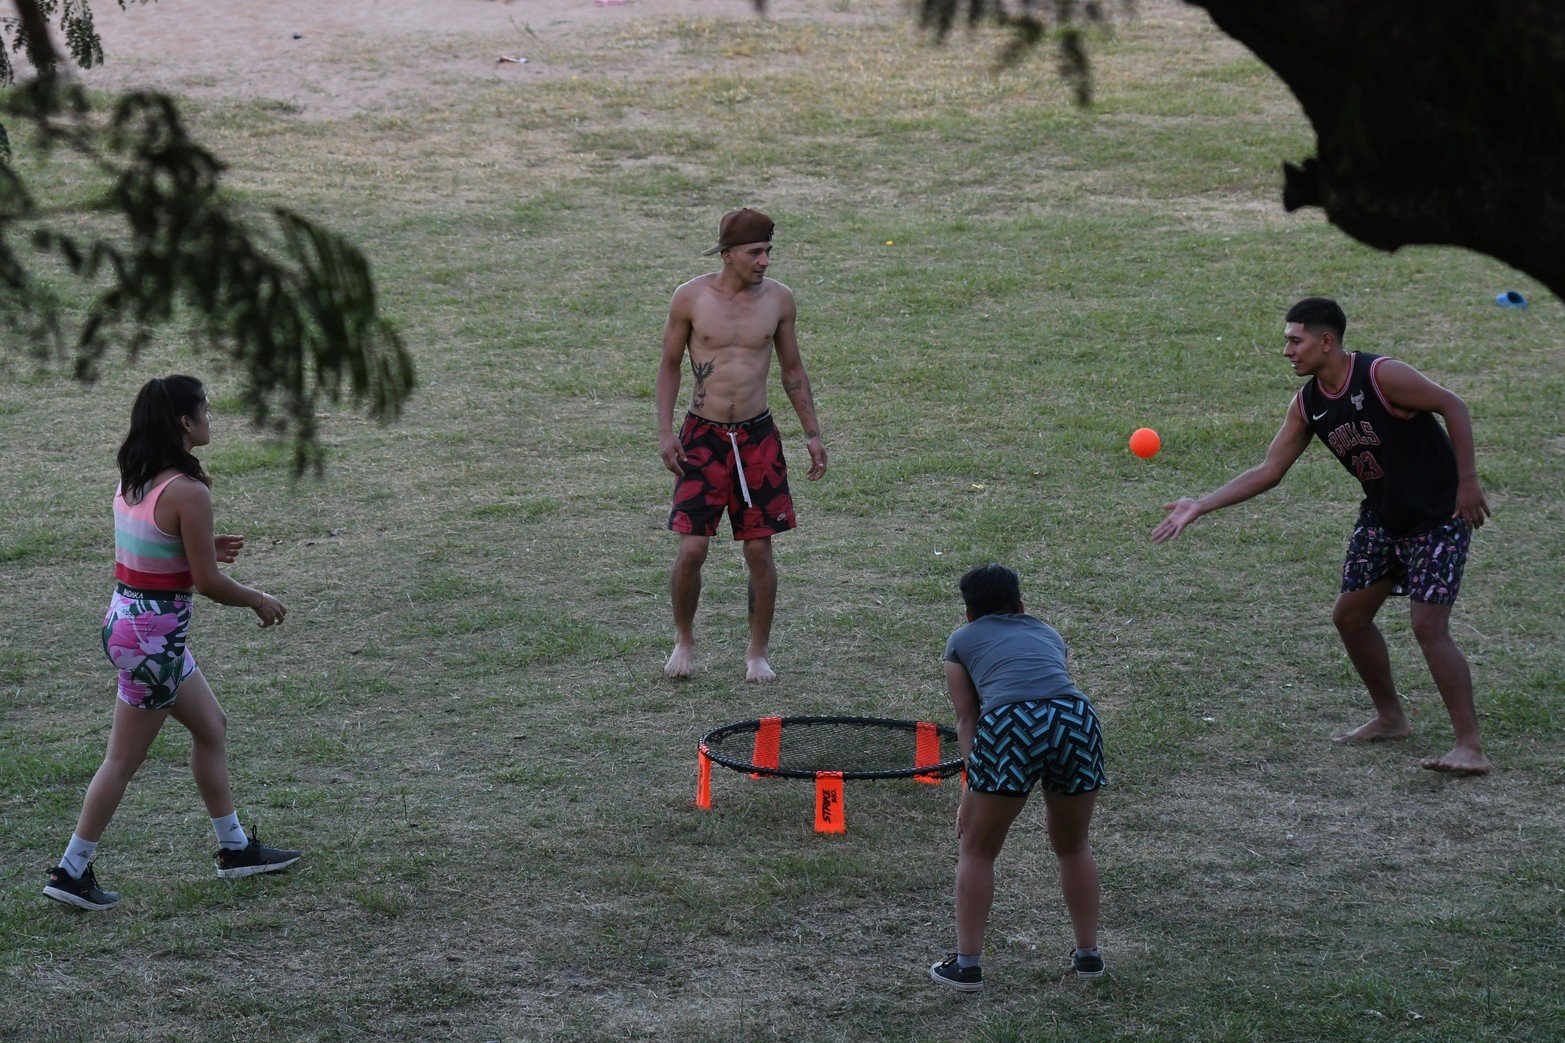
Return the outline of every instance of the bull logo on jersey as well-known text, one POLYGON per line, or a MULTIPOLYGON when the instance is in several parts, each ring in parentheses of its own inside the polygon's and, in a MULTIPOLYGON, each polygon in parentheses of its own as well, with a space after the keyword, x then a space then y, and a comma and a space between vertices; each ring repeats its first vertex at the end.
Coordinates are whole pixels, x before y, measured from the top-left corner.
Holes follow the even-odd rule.
POLYGON ((1350 400, 1356 411, 1362 411, 1365 398, 1363 391, 1350 395, 1350 400))

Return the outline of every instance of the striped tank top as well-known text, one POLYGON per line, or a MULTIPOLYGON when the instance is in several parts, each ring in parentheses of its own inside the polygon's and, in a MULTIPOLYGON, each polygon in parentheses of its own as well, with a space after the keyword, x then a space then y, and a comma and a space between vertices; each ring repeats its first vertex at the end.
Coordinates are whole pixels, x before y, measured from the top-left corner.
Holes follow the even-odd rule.
POLYGON ((154 514, 155 507, 164 489, 182 475, 175 475, 145 492, 140 501, 133 505, 125 501, 122 489, 117 489, 113 502, 115 521, 115 577, 120 583, 133 588, 152 591, 188 591, 195 585, 181 539, 167 534, 156 525, 154 514))

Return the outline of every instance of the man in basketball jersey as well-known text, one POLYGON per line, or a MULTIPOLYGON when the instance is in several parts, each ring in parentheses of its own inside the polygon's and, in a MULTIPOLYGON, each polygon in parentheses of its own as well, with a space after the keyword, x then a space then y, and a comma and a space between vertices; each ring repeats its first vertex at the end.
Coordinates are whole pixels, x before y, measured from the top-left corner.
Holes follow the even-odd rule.
POLYGON ((1448 621, 1459 587, 1473 529, 1480 527, 1490 512, 1478 481, 1469 411, 1462 399, 1400 361, 1342 348, 1347 318, 1331 299, 1315 297, 1298 302, 1286 315, 1284 354, 1297 374, 1310 379, 1291 401, 1287 417, 1261 463, 1203 497, 1163 505, 1170 513, 1151 534, 1155 542, 1173 540, 1199 516, 1249 499, 1277 485, 1308 445, 1313 432, 1361 482, 1365 495, 1349 545, 1333 621, 1377 712, 1369 722, 1333 737, 1333 742, 1346 743, 1402 739, 1411 732, 1392 678, 1386 645, 1373 619, 1388 596, 1410 596, 1412 628, 1455 729, 1456 745, 1446 756, 1421 760, 1424 769, 1477 775, 1491 768, 1479 738, 1468 663, 1449 633, 1448 621))

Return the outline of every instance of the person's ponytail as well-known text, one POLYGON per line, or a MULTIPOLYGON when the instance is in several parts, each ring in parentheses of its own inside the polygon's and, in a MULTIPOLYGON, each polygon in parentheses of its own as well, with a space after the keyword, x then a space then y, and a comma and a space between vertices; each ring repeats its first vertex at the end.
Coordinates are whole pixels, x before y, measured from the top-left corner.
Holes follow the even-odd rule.
POLYGON ((204 408, 205 392, 200 380, 182 374, 163 378, 154 378, 141 388, 133 404, 130 429, 119 450, 117 459, 123 496, 128 503, 139 502, 155 475, 171 467, 191 478, 210 486, 211 482, 200 462, 185 446, 181 417, 198 417, 198 411, 204 408))

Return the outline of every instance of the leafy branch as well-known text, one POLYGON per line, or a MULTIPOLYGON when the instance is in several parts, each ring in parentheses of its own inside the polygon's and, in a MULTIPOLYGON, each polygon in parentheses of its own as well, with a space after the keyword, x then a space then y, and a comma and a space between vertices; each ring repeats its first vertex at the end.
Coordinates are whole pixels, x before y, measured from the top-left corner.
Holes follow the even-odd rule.
MULTIPOLYGON (((10 125, 25 128, 30 151, 46 162, 63 151, 96 177, 84 202, 42 201, 12 161, 13 138, 0 128, 0 320, 39 361, 66 357, 77 380, 92 382, 117 346, 134 361, 158 329, 188 315, 199 341, 241 373, 241 392, 256 422, 293 433, 297 467, 321 466, 315 416, 319 403, 349 397, 382 421, 396 417, 416 384, 412 360, 396 328, 380 313, 369 262, 351 242, 291 210, 270 207, 261 218, 243 211, 221 188, 225 165, 190 136, 174 99, 155 92, 127 92, 100 108, 80 86, 64 78, 46 19, 59 16, 73 62, 87 66, 103 59, 86 0, 15 0, 20 18, 0 29, 0 54, 25 50, 37 74, 0 98, 0 113, 10 125), (86 307, 73 306, 55 290, 50 276, 63 270, 89 290, 86 307)), ((7 59, 0 80, 13 75, 7 59)))
MULTIPOLYGON (((1056 40, 1060 75, 1072 88, 1079 106, 1091 104, 1093 84, 1092 69, 1084 38, 1084 28, 1111 26, 1113 18, 1106 3, 1101 0, 919 0, 918 11, 919 24, 944 42, 960 20, 972 31, 988 23, 1009 31, 1009 38, 997 57, 1002 67, 1014 65, 1036 49, 1052 33, 1056 40)), ((1134 9, 1134 0, 1121 0, 1116 4, 1127 17, 1134 9)))

